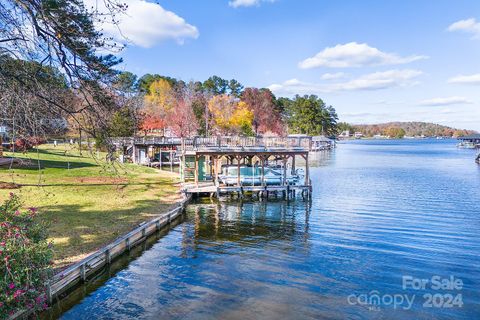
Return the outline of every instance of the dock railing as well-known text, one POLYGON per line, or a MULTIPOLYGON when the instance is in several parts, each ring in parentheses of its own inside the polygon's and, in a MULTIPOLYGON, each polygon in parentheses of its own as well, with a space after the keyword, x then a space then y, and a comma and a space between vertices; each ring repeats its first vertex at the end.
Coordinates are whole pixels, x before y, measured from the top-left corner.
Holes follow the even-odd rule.
POLYGON ((186 151, 234 151, 238 150, 267 151, 273 151, 277 150, 288 151, 309 151, 311 147, 311 137, 252 137, 230 136, 213 136, 209 137, 198 137, 183 139, 181 146, 186 151))
POLYGON ((180 145, 182 141, 182 138, 176 137, 150 137, 124 137, 112 138, 111 140, 114 145, 124 145, 124 146, 136 144, 137 145, 180 145))
POLYGON ((310 151, 312 144, 312 137, 307 136, 303 137, 263 137, 225 136, 216 136, 202 137, 198 136, 189 138, 169 137, 128 137, 112 138, 112 143, 117 146, 140 145, 152 146, 159 145, 172 145, 177 146, 182 151, 231 151, 242 150, 263 151, 274 150, 291 151, 310 151))

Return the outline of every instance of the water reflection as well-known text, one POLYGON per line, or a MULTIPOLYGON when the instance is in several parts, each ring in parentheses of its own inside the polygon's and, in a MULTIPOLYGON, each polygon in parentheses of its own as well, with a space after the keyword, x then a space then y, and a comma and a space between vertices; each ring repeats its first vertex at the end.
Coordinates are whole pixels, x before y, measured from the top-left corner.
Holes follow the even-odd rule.
POLYGON ((188 206, 184 222, 174 227, 137 256, 130 258, 128 267, 85 288, 77 300, 63 306, 63 319, 319 319, 475 319, 480 313, 480 228, 480 173, 470 154, 457 150, 451 142, 408 141, 361 141, 342 145, 330 155, 319 156, 319 167, 312 168, 313 196, 311 204, 298 199, 293 201, 213 202, 207 200, 188 206), (434 290, 416 291, 402 289, 402 275, 409 275, 424 279, 437 275, 446 278, 452 275, 463 280, 463 308, 424 308, 423 293, 440 293, 434 290), (365 305, 351 305, 347 298, 352 295, 367 294, 375 290, 382 294, 403 294, 416 295, 416 300, 408 310, 384 305, 377 310, 365 305))

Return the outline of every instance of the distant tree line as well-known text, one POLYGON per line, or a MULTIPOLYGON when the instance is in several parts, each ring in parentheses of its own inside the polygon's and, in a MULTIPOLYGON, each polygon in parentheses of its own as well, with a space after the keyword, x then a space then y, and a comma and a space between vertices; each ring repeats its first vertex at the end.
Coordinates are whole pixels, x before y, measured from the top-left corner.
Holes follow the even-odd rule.
POLYGON ((417 136, 434 137, 438 136, 447 137, 458 137, 476 133, 476 131, 470 130, 452 128, 450 127, 432 123, 422 122, 391 122, 387 123, 362 125, 355 124, 353 125, 345 122, 338 123, 338 132, 348 131, 352 134, 355 132, 359 132, 368 137, 372 137, 376 135, 382 135, 394 138, 402 138, 405 136, 417 136))

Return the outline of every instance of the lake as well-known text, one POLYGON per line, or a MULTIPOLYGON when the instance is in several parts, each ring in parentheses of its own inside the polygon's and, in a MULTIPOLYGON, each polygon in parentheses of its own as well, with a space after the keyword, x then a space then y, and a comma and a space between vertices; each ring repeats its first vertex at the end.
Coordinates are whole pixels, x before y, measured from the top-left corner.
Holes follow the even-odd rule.
POLYGON ((238 319, 470 319, 480 318, 480 168, 474 161, 474 151, 456 149, 454 140, 427 140, 361 140, 341 143, 334 152, 317 154, 311 173, 313 192, 311 203, 299 199, 292 201, 198 201, 188 206, 184 220, 119 262, 117 266, 77 290, 72 297, 54 307, 44 318, 79 319, 238 319))

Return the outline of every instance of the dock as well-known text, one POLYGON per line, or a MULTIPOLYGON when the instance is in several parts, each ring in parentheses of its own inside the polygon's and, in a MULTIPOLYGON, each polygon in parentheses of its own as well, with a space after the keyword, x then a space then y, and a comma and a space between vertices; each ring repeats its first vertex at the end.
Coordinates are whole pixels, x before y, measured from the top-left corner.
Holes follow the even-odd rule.
POLYGON ((313 152, 320 151, 330 150, 334 148, 335 148, 335 141, 326 137, 322 135, 323 136, 313 136, 310 150, 313 152))
POLYGON ((241 198, 248 193, 261 199, 280 195, 286 199, 292 198, 299 194, 304 198, 310 198, 312 188, 309 173, 309 154, 312 142, 310 137, 252 137, 219 136, 215 137, 196 137, 189 139, 183 139, 179 150, 181 154, 181 163, 180 172, 183 185, 182 191, 189 195, 206 195, 219 197, 223 195, 235 195, 241 198), (249 166, 260 169, 261 175, 257 177, 260 181, 259 185, 242 183, 241 166, 249 166), (287 169, 292 175, 296 173, 295 157, 302 157, 306 163, 304 180, 295 184, 289 183, 287 169), (237 179, 234 185, 222 184, 219 178, 223 165, 237 166, 237 179), (274 185, 267 185, 265 177, 265 171, 272 163, 276 164, 282 172, 281 183, 274 185))
POLYGON ((172 172, 174 167, 180 166, 180 161, 178 155, 178 149, 182 142, 182 138, 174 137, 153 137, 130 137, 112 138, 112 143, 116 149, 122 156, 122 161, 130 161, 137 164, 161 168, 165 166, 169 167, 172 172))
POLYGON ((241 136, 218 136, 181 138, 173 137, 142 137, 112 138, 112 142, 124 161, 130 161, 134 163, 161 168, 167 165, 173 171, 173 166, 178 166, 182 184, 182 190, 186 195, 219 197, 226 195, 234 195, 241 197, 248 194, 261 199, 279 195, 287 199, 300 195, 304 198, 309 198, 312 190, 310 178, 309 153, 325 150, 329 150, 334 147, 334 142, 323 136, 314 137, 303 135, 285 137, 241 136), (237 178, 233 184, 231 175, 228 185, 220 178, 222 171, 225 166, 236 169, 237 178), (297 159, 306 164, 301 181, 292 182, 292 177, 299 177, 296 166, 297 159), (252 183, 245 183, 245 176, 240 172, 246 169, 252 170, 253 176, 246 176, 252 183), (266 170, 275 173, 275 182, 269 181, 272 177, 265 177, 266 170))
POLYGON ((479 149, 480 147, 480 134, 471 134, 473 135, 469 135, 456 138, 460 141, 460 142, 457 146, 461 148, 474 149, 479 149))

